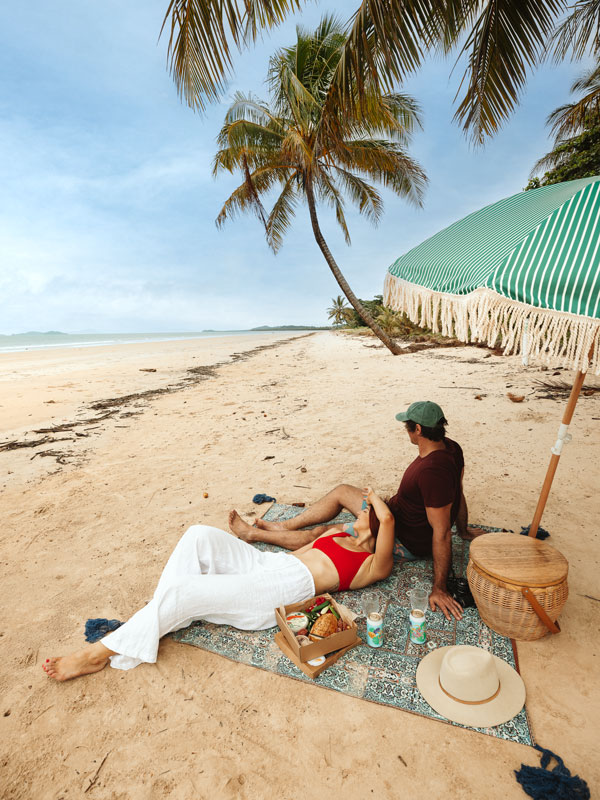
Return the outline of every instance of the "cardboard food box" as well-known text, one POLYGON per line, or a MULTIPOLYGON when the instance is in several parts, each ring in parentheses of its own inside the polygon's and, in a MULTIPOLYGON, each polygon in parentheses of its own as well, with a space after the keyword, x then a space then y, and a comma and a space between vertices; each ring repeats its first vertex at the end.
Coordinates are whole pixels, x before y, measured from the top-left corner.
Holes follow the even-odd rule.
POLYGON ((354 645, 359 638, 357 632, 357 627, 353 619, 345 608, 337 604, 330 594, 324 593, 318 596, 329 600, 340 616, 349 627, 343 631, 335 633, 318 641, 300 646, 294 634, 286 622, 286 615, 296 611, 303 611, 315 602, 316 596, 300 603, 293 604, 275 609, 277 623, 291 651, 300 662, 305 663, 317 657, 354 645))
POLYGON ((301 662, 292 651, 287 640, 281 631, 275 635, 275 641, 285 656, 310 678, 314 679, 346 653, 355 646, 362 643, 362 639, 358 638, 351 644, 324 657, 325 661, 321 664, 317 665, 312 665, 307 662, 301 662))

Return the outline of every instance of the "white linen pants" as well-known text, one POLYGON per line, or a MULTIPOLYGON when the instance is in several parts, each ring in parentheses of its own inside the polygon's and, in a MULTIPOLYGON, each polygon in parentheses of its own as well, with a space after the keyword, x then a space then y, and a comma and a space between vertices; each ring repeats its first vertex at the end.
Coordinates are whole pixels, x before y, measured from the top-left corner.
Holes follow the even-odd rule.
POLYGON ((227 624, 245 630, 258 630, 276 626, 274 608, 313 597, 315 589, 311 572, 299 559, 288 553, 263 552, 224 531, 209 526, 197 525, 189 528, 178 542, 163 571, 152 600, 119 628, 102 639, 102 644, 117 654, 110 658, 112 668, 127 670, 143 662, 156 662, 160 637, 182 628, 200 619, 219 624, 227 624))

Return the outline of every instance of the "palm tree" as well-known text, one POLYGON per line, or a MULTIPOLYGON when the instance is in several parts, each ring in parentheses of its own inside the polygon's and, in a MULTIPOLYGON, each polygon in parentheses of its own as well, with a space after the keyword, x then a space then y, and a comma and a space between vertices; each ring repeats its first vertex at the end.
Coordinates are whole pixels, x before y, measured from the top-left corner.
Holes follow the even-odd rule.
POLYGON ((342 295, 338 295, 336 299, 332 299, 332 305, 328 310, 328 319, 332 319, 335 325, 339 325, 346 324, 348 321, 349 313, 351 313, 350 308, 346 305, 344 297, 342 295))
POLYGON ((219 226, 238 212, 255 211, 264 226, 268 243, 274 252, 278 251, 300 200, 307 201, 314 237, 343 293, 364 321, 394 354, 400 351, 355 296, 339 268, 322 234, 317 215, 317 202, 321 201, 332 207, 348 244, 350 237, 345 218, 343 192, 358 206, 359 211, 374 223, 379 220, 383 207, 382 197, 365 178, 378 181, 410 202, 420 204, 426 178, 422 170, 405 152, 411 131, 418 122, 418 110, 413 100, 401 94, 382 95, 372 87, 366 87, 364 109, 356 114, 331 100, 338 95, 332 81, 341 57, 346 34, 334 17, 324 17, 313 35, 298 28, 296 45, 279 50, 271 59, 267 81, 270 88, 271 106, 237 92, 217 140, 220 148, 215 158, 214 172, 241 170, 245 180, 226 201, 217 219, 219 226), (282 189, 268 215, 263 207, 260 197, 278 185, 282 189))
POLYGON ((584 93, 580 99, 557 108, 549 115, 547 122, 555 136, 553 148, 535 164, 526 189, 597 175, 600 171, 600 62, 596 67, 584 72, 571 87, 571 94, 584 93), (546 169, 541 179, 536 175, 546 169))
MULTIPOLYGON (((570 6, 571 0, 421 0, 414 2, 399 0, 362 0, 352 18, 333 80, 343 104, 364 103, 366 90, 374 84, 384 91, 390 91, 419 67, 428 52, 435 48, 447 54, 461 46, 457 61, 464 57, 467 63, 457 96, 462 93, 455 117, 476 142, 480 142, 497 131, 517 105, 529 72, 546 58, 551 44, 555 47, 556 59, 564 58, 569 52, 579 58, 591 48, 596 53, 600 48, 600 0, 579 0, 570 6), (557 22, 568 8, 572 11, 557 29, 557 22)), ((241 49, 258 37, 264 29, 279 24, 286 16, 302 7, 303 0, 181 0, 170 0, 161 31, 169 31, 168 57, 170 68, 181 96, 195 109, 221 96, 232 67, 232 46, 241 49)))
POLYGON ((583 93, 582 97, 574 103, 566 104, 554 110, 549 116, 547 122, 556 138, 556 142, 574 134, 580 133, 590 126, 590 121, 597 125, 600 118, 600 60, 594 67, 581 74, 571 87, 571 94, 583 93))

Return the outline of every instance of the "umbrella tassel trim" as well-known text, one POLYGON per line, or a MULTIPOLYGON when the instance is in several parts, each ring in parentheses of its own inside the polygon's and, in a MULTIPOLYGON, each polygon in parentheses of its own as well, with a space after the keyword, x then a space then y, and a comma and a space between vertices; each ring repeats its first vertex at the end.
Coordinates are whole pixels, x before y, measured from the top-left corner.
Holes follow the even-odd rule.
POLYGON ((527 321, 527 355, 544 363, 554 364, 558 361, 567 368, 600 375, 600 320, 547 309, 539 309, 501 296, 489 289, 480 289, 467 296, 445 294, 412 284, 387 272, 384 284, 384 305, 407 315, 411 321, 436 333, 455 337, 464 342, 485 342, 491 348, 499 343, 506 355, 521 353, 525 325, 527 321))

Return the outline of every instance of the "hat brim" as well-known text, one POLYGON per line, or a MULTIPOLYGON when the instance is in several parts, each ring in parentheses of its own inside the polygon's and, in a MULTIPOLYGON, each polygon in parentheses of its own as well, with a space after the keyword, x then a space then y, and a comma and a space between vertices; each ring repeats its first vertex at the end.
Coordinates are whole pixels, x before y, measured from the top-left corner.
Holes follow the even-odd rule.
POLYGON ((396 420, 403 422, 404 422, 408 421, 409 417, 408 416, 408 412, 401 412, 395 415, 396 420))
POLYGON ((508 721, 521 711, 525 703, 525 686, 521 677, 514 669, 499 657, 493 655, 500 682, 500 691, 494 699, 487 703, 472 705, 464 704, 449 697, 441 688, 439 678, 443 657, 452 646, 437 648, 424 657, 417 668, 416 677, 417 686, 421 694, 430 706, 443 717, 463 725, 480 728, 488 728, 508 721))

